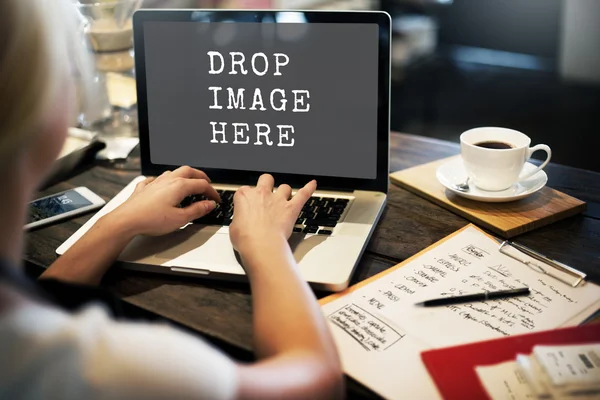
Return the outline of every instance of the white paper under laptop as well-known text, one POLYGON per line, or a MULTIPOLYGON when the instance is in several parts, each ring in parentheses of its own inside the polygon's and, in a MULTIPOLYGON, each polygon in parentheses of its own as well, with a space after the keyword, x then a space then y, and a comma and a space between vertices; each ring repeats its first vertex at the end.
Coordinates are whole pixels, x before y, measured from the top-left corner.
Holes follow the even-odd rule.
MULTIPOLYGON (((159 238, 137 237, 118 258, 124 267, 141 270, 222 279, 246 279, 229 239, 227 230, 233 214, 230 197, 241 184, 253 184, 264 171, 273 174, 277 184, 288 183, 295 189, 316 178, 320 189, 307 204, 297 222, 290 242, 304 278, 319 289, 341 290, 346 287, 385 205, 389 170, 389 15, 378 12, 325 12, 141 10, 134 17, 134 28, 142 174, 152 176, 185 164, 201 169, 211 177, 223 200, 220 209, 172 234, 159 238)), ((129 197, 140 176, 130 184, 57 250, 60 255, 76 242, 97 220, 129 197)))

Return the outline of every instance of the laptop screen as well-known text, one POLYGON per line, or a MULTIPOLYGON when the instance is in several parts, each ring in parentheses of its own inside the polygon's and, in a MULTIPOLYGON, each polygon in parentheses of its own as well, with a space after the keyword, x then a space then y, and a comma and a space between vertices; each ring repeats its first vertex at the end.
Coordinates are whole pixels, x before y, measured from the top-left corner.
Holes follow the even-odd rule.
POLYGON ((284 23, 168 21, 146 21, 143 25, 149 147, 151 164, 170 165, 188 165, 204 168, 366 179, 375 179, 377 175, 378 117, 378 25, 374 23, 284 23))

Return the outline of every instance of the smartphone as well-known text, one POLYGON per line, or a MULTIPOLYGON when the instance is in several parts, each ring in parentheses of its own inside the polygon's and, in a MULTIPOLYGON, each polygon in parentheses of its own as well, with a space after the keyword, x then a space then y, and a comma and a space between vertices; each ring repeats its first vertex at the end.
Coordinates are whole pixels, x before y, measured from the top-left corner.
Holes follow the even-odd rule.
POLYGON ((105 203, 103 199, 86 187, 77 187, 77 188, 65 191, 41 198, 35 200, 29 203, 29 209, 28 220, 24 228, 25 230, 46 225, 66 219, 94 210, 101 208, 105 203))

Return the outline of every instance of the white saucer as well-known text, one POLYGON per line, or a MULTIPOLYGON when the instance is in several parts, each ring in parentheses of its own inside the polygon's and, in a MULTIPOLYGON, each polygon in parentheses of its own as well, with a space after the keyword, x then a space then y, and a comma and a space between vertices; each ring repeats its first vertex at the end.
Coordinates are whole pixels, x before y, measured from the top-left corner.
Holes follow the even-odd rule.
MULTIPOLYGON (((454 185, 465 182, 467 175, 461 156, 454 159, 442 165, 437 169, 436 176, 439 182, 449 190, 458 195, 470 199, 485 202, 506 202, 518 200, 528 196, 543 188, 546 184, 548 179, 546 173, 542 170, 527 179, 514 184, 512 187, 502 191, 486 191, 478 188, 471 183, 469 192, 462 192, 454 188, 454 185)), ((538 167, 533 164, 528 162, 524 166, 524 172, 530 171, 538 167)))

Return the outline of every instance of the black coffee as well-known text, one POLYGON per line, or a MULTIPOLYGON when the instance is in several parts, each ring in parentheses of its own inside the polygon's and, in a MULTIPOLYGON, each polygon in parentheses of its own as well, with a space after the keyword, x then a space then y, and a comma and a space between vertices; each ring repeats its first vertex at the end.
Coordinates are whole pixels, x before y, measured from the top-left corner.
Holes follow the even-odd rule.
POLYGON ((510 149, 514 147, 513 145, 507 143, 496 141, 485 141, 483 142, 475 143, 474 145, 478 147, 486 148, 491 149, 510 149))

